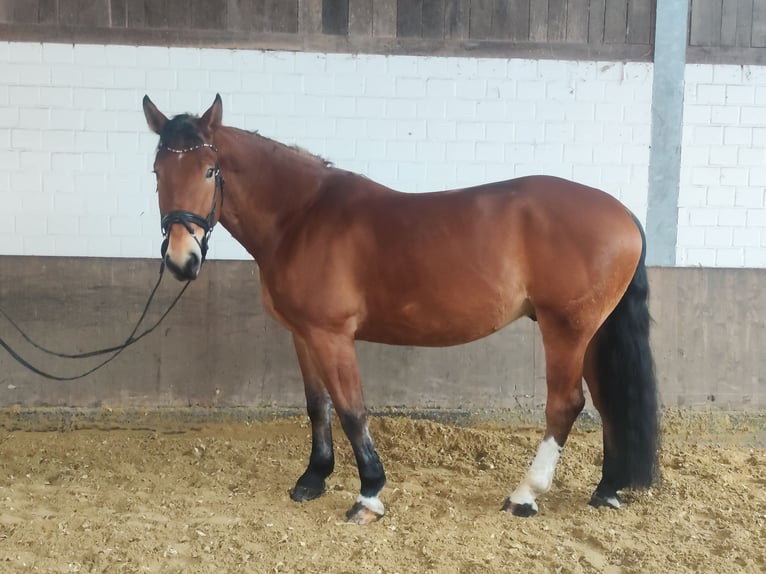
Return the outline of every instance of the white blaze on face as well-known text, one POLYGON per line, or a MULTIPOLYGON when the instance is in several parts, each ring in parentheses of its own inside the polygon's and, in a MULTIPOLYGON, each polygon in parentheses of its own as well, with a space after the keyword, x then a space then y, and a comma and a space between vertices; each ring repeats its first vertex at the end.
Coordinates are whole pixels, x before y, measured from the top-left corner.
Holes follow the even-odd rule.
POLYGON ((511 502, 515 504, 530 504, 536 511, 537 507, 535 501, 536 497, 549 490, 552 484, 554 473, 562 448, 558 445, 553 437, 548 437, 541 442, 536 455, 523 481, 510 497, 511 502))
POLYGON ((191 226, 194 230, 194 235, 190 234, 183 224, 177 223, 172 226, 169 235, 168 248, 166 254, 166 262, 169 262, 179 269, 184 269, 191 258, 196 256, 197 268, 197 273, 201 265, 202 257, 201 246, 201 242, 204 236, 204 232, 196 226, 191 226))

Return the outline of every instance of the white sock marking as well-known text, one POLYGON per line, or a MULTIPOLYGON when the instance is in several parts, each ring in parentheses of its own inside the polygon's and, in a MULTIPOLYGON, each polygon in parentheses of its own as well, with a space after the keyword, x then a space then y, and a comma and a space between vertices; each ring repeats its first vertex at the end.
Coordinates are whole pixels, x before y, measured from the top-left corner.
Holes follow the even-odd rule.
POLYGON ((526 475, 522 482, 510 497, 511 502, 515 504, 529 504, 536 510, 535 498, 541 494, 548 491, 551 487, 554 473, 562 448, 558 445, 553 437, 548 437, 542 441, 526 475))
POLYGON ((378 497, 365 497, 360 494, 357 498, 356 502, 361 504, 368 509, 380 516, 384 516, 384 506, 378 497))

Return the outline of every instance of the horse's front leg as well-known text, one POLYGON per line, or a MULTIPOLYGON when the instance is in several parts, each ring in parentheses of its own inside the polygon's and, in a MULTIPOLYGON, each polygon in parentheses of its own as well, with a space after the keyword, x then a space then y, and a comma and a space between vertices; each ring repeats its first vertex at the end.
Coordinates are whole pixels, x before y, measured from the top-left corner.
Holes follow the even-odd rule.
POLYGON ((332 405, 317 368, 306 344, 302 339, 294 336, 294 342, 303 378, 306 398, 306 405, 312 428, 312 443, 308 466, 305 472, 301 475, 291 493, 291 497, 294 501, 301 502, 314 499, 322 495, 326 487, 325 480, 334 470, 334 458, 331 423, 331 414, 332 405))
POLYGON ((367 414, 359 375, 353 337, 320 331, 314 331, 306 340, 310 354, 319 370, 324 385, 330 396, 341 423, 342 427, 350 442, 355 456, 361 483, 360 493, 351 509, 346 514, 347 521, 359 524, 366 524, 376 521, 384 515, 384 507, 378 496, 386 481, 384 470, 368 430, 367 414))

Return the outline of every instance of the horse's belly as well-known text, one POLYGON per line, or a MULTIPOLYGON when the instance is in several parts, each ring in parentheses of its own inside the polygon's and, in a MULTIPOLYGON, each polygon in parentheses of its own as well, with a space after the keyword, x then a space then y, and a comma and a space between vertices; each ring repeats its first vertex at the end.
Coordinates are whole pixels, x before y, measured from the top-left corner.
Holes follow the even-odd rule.
POLYGON ((461 304, 445 305, 436 305, 432 303, 412 302, 393 306, 387 310, 370 310, 355 334, 357 339, 386 344, 441 347, 463 344, 488 336, 520 317, 531 314, 531 307, 524 297, 518 297, 513 300, 507 301, 492 299, 485 301, 467 298, 462 300, 461 304))

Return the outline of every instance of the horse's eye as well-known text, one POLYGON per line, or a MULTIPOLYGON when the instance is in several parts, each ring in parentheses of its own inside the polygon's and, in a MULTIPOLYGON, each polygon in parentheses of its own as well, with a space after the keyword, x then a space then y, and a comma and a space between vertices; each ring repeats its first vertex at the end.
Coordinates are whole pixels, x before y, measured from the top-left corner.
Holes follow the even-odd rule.
POLYGON ((211 167, 210 169, 209 167, 206 173, 206 178, 209 179, 213 177, 215 173, 215 169, 211 167))

